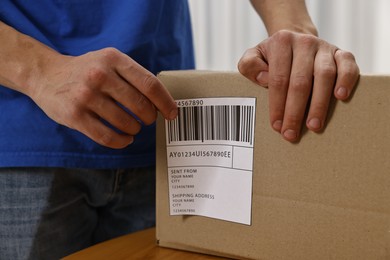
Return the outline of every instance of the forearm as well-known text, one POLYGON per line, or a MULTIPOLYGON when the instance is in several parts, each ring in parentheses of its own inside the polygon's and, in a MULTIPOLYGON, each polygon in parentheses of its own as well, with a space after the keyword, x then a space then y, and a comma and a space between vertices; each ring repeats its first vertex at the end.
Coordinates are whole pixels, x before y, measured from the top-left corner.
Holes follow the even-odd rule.
POLYGON ((305 0, 251 0, 253 6, 262 19, 265 25, 269 35, 271 35, 278 31, 283 29, 290 30, 296 32, 306 33, 314 35, 317 35, 317 31, 309 15, 305 4, 305 0))
POLYGON ((34 87, 38 79, 43 76, 43 71, 49 67, 51 61, 61 55, 45 45, 34 39, 17 31, 16 30, 0 21, 0 84, 30 96, 34 90, 34 87))

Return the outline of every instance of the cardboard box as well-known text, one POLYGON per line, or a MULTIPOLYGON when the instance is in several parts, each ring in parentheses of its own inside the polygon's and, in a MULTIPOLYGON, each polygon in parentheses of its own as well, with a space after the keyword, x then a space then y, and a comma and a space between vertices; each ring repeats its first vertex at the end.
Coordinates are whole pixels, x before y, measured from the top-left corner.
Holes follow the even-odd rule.
POLYGON ((176 99, 211 97, 256 97, 256 110, 251 223, 247 225, 201 216, 171 216, 170 211, 166 135, 164 121, 160 116, 157 123, 157 243, 162 246, 234 258, 266 259, 390 259, 390 76, 361 76, 357 88, 349 102, 332 101, 325 132, 318 134, 305 130, 299 143, 292 144, 282 139, 280 135, 272 130, 269 124, 267 90, 257 86, 237 73, 229 73, 190 71, 164 72, 158 76, 176 99))

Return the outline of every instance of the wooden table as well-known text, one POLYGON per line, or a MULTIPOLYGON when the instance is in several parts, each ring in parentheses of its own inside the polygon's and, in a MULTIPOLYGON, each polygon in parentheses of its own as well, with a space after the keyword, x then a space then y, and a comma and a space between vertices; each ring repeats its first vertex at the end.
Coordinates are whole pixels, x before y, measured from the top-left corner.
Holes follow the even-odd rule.
POLYGON ((155 242, 155 228, 151 228, 146 230, 123 236, 98 244, 63 258, 63 260, 97 260, 102 259, 117 260, 140 259, 166 259, 171 260, 175 259, 198 260, 208 259, 213 260, 221 260, 223 258, 206 255, 159 247, 155 242))

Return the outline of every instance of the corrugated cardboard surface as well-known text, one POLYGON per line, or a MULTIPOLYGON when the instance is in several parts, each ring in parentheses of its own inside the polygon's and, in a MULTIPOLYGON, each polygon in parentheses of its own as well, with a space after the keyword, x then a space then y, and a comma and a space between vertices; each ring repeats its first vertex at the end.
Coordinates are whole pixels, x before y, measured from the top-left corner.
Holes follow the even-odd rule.
POLYGON ((159 117, 157 125, 157 239, 158 245, 237 258, 273 259, 390 259, 390 76, 361 76, 353 98, 348 102, 333 101, 326 129, 323 133, 317 134, 305 130, 299 143, 292 144, 282 139, 269 125, 268 102, 267 90, 257 86, 237 73, 189 71, 163 72, 159 77, 175 99, 226 96, 257 97, 253 183, 252 222, 250 226, 198 216, 169 216, 169 207, 166 146, 163 118, 159 117))

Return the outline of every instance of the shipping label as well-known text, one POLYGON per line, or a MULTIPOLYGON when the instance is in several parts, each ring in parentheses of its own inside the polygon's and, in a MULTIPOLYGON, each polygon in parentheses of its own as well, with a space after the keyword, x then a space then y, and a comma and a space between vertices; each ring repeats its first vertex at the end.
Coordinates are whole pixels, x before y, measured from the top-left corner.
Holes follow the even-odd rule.
POLYGON ((198 215, 250 225, 251 221, 253 158, 255 115, 256 98, 244 98, 228 97, 226 98, 205 98, 176 100, 179 110, 179 116, 174 120, 165 122, 166 132, 170 210, 170 215, 198 215))

